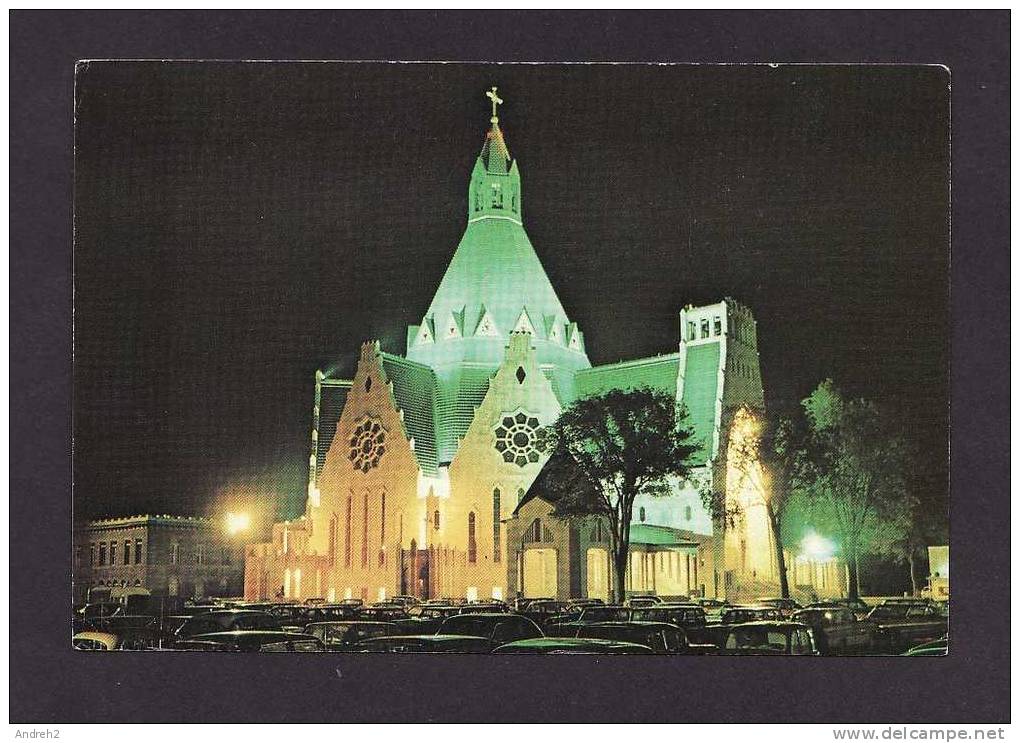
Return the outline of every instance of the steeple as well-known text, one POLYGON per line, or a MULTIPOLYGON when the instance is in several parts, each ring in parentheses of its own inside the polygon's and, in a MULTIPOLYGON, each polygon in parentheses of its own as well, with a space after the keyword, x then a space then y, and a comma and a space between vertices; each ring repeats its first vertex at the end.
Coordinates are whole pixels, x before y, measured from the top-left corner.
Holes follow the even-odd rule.
POLYGON ((519 222, 521 218, 521 201, 520 180, 516 162, 512 160, 502 131, 499 126, 498 106, 504 102, 497 94, 495 86, 485 93, 492 103, 491 127, 486 134, 482 149, 473 170, 469 192, 468 216, 470 221, 493 216, 519 222))

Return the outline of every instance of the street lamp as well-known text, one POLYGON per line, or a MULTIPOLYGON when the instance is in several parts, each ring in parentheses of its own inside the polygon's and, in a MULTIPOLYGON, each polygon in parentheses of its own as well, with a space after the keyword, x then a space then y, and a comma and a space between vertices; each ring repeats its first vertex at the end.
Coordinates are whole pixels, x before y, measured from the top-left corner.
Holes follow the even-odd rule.
POLYGON ((235 535, 250 528, 251 520, 249 514, 245 513, 235 513, 231 512, 226 514, 225 521, 226 530, 230 535, 235 535))
POLYGON ((813 532, 805 536, 802 542, 802 554, 818 560, 825 560, 832 556, 833 551, 833 547, 832 543, 813 532))

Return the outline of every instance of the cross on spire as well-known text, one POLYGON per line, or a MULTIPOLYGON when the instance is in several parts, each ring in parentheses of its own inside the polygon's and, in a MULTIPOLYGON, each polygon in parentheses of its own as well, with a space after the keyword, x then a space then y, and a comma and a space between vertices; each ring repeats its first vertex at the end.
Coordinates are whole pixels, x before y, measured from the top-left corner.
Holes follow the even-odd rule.
POLYGON ((497 87, 493 86, 485 95, 492 101, 492 112, 491 123, 496 124, 498 123, 497 108, 498 105, 503 103, 503 101, 497 94, 497 87))

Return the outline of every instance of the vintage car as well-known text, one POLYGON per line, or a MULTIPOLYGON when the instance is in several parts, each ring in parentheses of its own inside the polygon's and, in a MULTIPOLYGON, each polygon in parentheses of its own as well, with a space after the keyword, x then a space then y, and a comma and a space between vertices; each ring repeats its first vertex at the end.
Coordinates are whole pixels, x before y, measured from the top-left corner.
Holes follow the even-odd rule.
POLYGON ((607 622, 627 622, 632 619, 632 608, 616 605, 590 605, 582 608, 580 614, 569 614, 559 615, 547 622, 544 626, 546 635, 562 637, 576 637, 579 625, 607 622))
POLYGON ((872 608, 860 598, 837 598, 816 602, 804 608, 820 608, 830 606, 838 606, 849 609, 853 612, 858 619, 865 619, 872 608))
POLYGON ((633 621, 629 622, 597 623, 579 626, 576 638, 599 639, 619 641, 647 646, 656 654, 687 654, 689 650, 688 641, 685 632, 675 625, 658 622, 633 621))
POLYGON ((408 613, 406 608, 400 604, 387 602, 383 602, 364 607, 360 607, 357 612, 356 619, 364 621, 382 621, 391 622, 400 619, 408 618, 408 613))
POLYGON ((189 618, 177 630, 174 636, 176 640, 180 640, 204 634, 241 630, 262 630, 267 631, 280 629, 280 619, 266 612, 260 612, 240 610, 217 610, 196 615, 189 618))
POLYGON ((698 598, 693 601, 702 608, 706 613, 706 619, 710 622, 719 622, 724 611, 730 607, 729 603, 723 600, 711 598, 698 598))
POLYGON ((74 650, 91 651, 136 650, 153 650, 161 648, 161 639, 159 633, 151 628, 126 628, 121 630, 89 630, 76 633, 72 638, 72 646, 74 650))
POLYGON ((905 656, 911 657, 918 656, 944 656, 948 654, 948 636, 913 647, 902 654, 905 656))
POLYGON ((354 652, 416 653, 488 653, 492 647, 489 639, 485 637, 437 634, 438 635, 403 635, 378 637, 364 640, 352 648, 354 652))
POLYGON ((674 625, 683 629, 690 643, 703 643, 712 642, 711 637, 707 629, 708 621, 705 610, 700 606, 693 604, 668 604, 664 603, 645 608, 637 608, 632 611, 631 617, 633 621, 652 622, 662 622, 674 625))
MULTIPOLYGON (((567 602, 555 600, 537 600, 530 603, 523 609, 516 612, 534 621, 537 624, 541 625, 554 617, 558 617, 564 615, 567 609, 567 602)), ((579 615, 580 611, 575 614, 579 615)))
POLYGON ((791 618, 812 628, 817 649, 821 655, 844 655, 869 653, 876 649, 879 637, 878 627, 870 619, 859 620, 850 608, 833 604, 812 607, 795 612, 791 618))
POLYGON ((762 621, 780 621, 784 619, 782 612, 777 608, 769 606, 745 605, 730 607, 722 612, 720 620, 722 625, 728 625, 762 621))
POLYGON ((878 649, 893 653, 901 653, 914 646, 941 638, 948 633, 948 619, 933 602, 921 600, 891 600, 874 607, 867 618, 877 626, 879 635, 877 643, 878 649))
POLYGON ((646 595, 644 596, 634 596, 627 599, 625 605, 631 608, 642 608, 657 605, 663 601, 657 596, 653 595, 646 595))
POLYGON ((392 634, 400 633, 409 635, 434 634, 438 629, 443 620, 449 617, 458 615, 462 612, 464 607, 452 606, 422 606, 412 609, 412 616, 393 621, 398 631, 392 634))
POLYGON ((508 613, 489 613, 483 614, 469 613, 446 618, 435 633, 441 635, 458 635, 488 638, 491 647, 496 647, 516 640, 543 637, 544 633, 532 620, 520 615, 508 613))
POLYGON ((589 638, 559 637, 545 637, 511 642, 493 649, 493 654, 631 654, 654 654, 649 647, 634 643, 612 640, 589 638))
POLYGON ((755 603, 760 606, 766 606, 778 609, 784 618, 790 618, 794 612, 801 610, 804 607, 796 601, 790 598, 769 597, 757 598, 755 603))
POLYGON ((323 643, 317 638, 310 635, 277 631, 239 630, 238 631, 218 632, 199 635, 175 643, 173 650, 192 650, 238 652, 321 652, 325 649, 323 643))
POLYGON ((781 621, 761 621, 729 626, 722 637, 717 649, 720 655, 819 655, 814 643, 811 629, 805 623, 781 621))
POLYGON ((398 634, 400 630, 395 623, 368 621, 329 621, 323 622, 310 623, 303 628, 303 633, 313 636, 322 641, 326 649, 330 651, 349 651, 360 642, 370 638, 398 634))

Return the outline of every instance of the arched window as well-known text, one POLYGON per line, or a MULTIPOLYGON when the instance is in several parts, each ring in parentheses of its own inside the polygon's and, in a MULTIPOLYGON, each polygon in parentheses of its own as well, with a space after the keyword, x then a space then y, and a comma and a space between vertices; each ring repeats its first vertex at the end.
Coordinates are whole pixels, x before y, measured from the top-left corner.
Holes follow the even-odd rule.
POLYGON ((353 498, 349 493, 347 501, 346 515, 345 534, 344 557, 344 563, 346 567, 350 567, 352 562, 352 548, 351 544, 352 530, 352 520, 353 498))
POLYGON ((363 526, 362 533, 361 556, 361 563, 363 568, 367 567, 368 563, 368 519, 369 497, 367 491, 363 497, 363 526))
POLYGON ((477 550, 475 528, 475 512, 470 512, 468 516, 468 561, 471 563, 475 563, 477 559, 477 550))
POLYGON ((692 518, 692 510, 690 506, 686 506, 684 511, 685 515, 685 520, 689 522, 692 518))
POLYGON ((434 511, 433 518, 433 526, 434 530, 440 530, 440 513, 438 509, 434 511))
POLYGON ((499 488, 494 488, 493 493, 493 561, 497 563, 501 562, 501 504, 500 506, 501 493, 499 488))
POLYGON ((541 520, 536 518, 529 529, 528 540, 534 542, 542 542, 542 529, 541 520))
POLYGON ((641 523, 645 522, 646 516, 646 512, 644 507, 640 507, 639 512, 639 519, 641 523))

